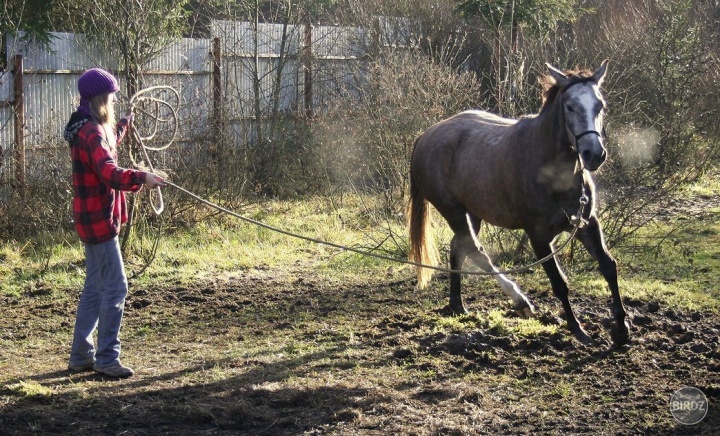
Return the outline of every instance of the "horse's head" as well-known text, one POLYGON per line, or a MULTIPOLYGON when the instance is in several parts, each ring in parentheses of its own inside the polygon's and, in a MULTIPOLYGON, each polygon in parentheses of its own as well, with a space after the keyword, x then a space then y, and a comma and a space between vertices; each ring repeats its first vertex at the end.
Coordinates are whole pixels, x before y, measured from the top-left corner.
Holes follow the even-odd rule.
POLYGON ((607 68, 608 61, 606 59, 602 64, 592 75, 585 77, 566 74, 548 64, 549 72, 561 90, 560 94, 566 132, 573 148, 577 153, 584 167, 590 171, 595 171, 603 164, 607 156, 603 141, 603 117, 605 102, 600 92, 600 87, 607 68))

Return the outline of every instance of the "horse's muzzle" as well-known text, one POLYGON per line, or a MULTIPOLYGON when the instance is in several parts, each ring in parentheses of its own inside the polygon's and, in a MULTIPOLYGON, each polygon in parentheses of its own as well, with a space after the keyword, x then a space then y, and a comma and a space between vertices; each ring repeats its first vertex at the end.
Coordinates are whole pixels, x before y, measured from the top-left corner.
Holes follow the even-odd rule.
POLYGON ((601 146, 601 153, 594 153, 590 150, 587 149, 582 151, 580 154, 580 158, 584 167, 589 171, 595 171, 599 169, 601 165, 606 161, 607 155, 606 150, 601 146))

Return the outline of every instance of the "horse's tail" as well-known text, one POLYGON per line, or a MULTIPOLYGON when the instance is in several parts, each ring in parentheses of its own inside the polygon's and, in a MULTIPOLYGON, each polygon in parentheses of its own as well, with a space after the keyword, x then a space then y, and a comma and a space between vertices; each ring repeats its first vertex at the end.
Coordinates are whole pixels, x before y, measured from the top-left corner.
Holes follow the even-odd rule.
MULTIPOLYGON (((410 180, 410 199, 408 209, 408 217, 410 244, 409 251, 409 259, 410 261, 430 266, 437 266, 439 263, 439 253, 433 236, 431 230, 431 221, 430 210, 427 200, 423 197, 411 171, 410 180)), ((425 288, 434 274, 435 270, 416 266, 417 280, 417 285, 421 289, 425 288)))

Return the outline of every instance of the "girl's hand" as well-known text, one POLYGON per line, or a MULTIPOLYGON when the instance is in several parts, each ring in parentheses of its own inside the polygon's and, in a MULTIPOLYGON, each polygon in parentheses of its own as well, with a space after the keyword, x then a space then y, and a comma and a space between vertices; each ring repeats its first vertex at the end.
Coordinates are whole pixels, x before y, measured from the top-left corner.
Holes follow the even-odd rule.
POLYGON ((162 187, 166 186, 166 184, 163 179, 163 178, 155 174, 151 173, 146 173, 145 182, 148 188, 152 189, 158 187, 162 187))
POLYGON ((132 106, 128 106, 124 117, 127 121, 129 126, 133 121, 134 119, 133 109, 133 106, 131 105, 132 106))

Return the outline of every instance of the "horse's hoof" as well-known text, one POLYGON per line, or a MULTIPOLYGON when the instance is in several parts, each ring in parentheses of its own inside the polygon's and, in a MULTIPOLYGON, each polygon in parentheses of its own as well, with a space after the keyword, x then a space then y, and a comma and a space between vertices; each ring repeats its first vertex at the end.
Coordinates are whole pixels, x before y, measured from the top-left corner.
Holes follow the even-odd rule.
POLYGON ((616 346, 620 346, 625 345, 630 341, 629 330, 629 324, 627 320, 622 323, 615 323, 611 326, 610 331, 611 338, 613 342, 616 346))
POLYGON ((448 305, 442 308, 439 312, 444 316, 452 316, 465 315, 470 313, 462 304, 460 306, 452 305, 448 305))
POLYGON ((595 342, 593 338, 586 333, 582 328, 579 328, 575 333, 575 337, 585 346, 594 346, 595 342))
POLYGON ((463 306, 459 306, 461 307, 451 307, 450 310, 453 315, 465 315, 469 314, 469 311, 463 306))
POLYGON ((525 318, 535 318, 535 309, 532 304, 528 303, 517 306, 513 308, 517 316, 525 318))

